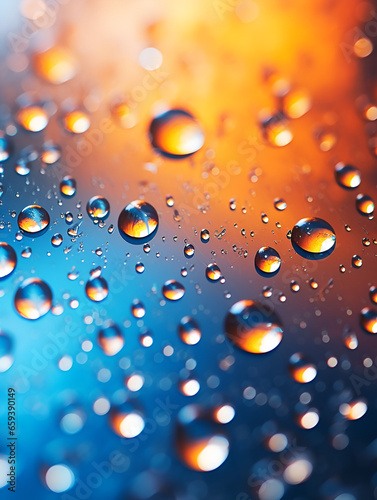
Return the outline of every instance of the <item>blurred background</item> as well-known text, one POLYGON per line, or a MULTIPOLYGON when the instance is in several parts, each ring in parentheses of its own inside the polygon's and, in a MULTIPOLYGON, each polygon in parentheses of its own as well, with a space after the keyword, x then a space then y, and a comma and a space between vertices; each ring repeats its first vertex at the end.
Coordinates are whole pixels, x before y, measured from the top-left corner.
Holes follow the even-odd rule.
POLYGON ((377 14, 375 2, 358 0, 254 0, 27 0, 8 2, 0 1, 0 241, 12 246, 18 259, 14 271, 0 279, 0 490, 14 498, 62 499, 241 500, 365 500, 377 498, 376 366, 377 301, 376 226, 373 214, 377 182, 376 157, 377 145, 376 58, 377 14), (275 350, 250 353, 236 345, 223 325, 231 306, 241 300, 257 301, 266 308, 261 314, 280 322, 282 337, 275 350), (300 219, 318 217, 332 226, 337 242, 330 256, 301 254, 291 246, 292 229, 300 219), (132 200, 144 200, 157 210, 159 224, 148 240, 122 237, 117 217, 132 200), (8 492, 7 387, 16 388, 17 493, 8 492), (51 221, 43 234, 35 234, 18 225, 20 211, 32 204, 43 206, 51 221), (264 273, 255 266, 255 253, 264 246, 276 249, 282 262, 278 273, 264 273), (52 294, 27 295, 17 308, 16 294, 30 277, 44 280, 52 294), (108 217, 91 216, 86 204, 93 196, 103 196, 110 206, 108 217), (167 280, 176 280, 186 291, 178 301, 174 290, 170 294, 162 289, 167 280), (29 315, 46 307, 44 316, 32 321, 29 315))

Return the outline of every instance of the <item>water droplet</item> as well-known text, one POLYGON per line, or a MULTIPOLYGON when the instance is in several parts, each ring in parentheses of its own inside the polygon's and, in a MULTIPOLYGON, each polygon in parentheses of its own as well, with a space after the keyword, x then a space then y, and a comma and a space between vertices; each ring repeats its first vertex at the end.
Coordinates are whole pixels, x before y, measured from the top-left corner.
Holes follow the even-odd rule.
POLYGON ((217 423, 211 415, 207 415, 197 405, 190 405, 181 409, 178 415, 176 425, 176 444, 179 457, 186 466, 197 471, 211 471, 217 469, 227 458, 229 451, 229 441, 221 425, 217 423))
POLYGON ((143 318, 145 315, 146 311, 144 306, 142 302, 138 300, 134 300, 131 306, 131 311, 132 315, 136 318, 143 318))
POLYGON ((144 244, 143 246, 143 250, 147 255, 150 252, 151 248, 149 244, 144 244))
POLYGON ((282 113, 277 113, 273 115, 267 113, 263 113, 261 124, 263 135, 266 141, 271 145, 279 147, 283 147, 289 144, 293 140, 293 135, 290 129, 287 121, 282 113))
POLYGON ((103 301, 107 297, 108 293, 108 285, 106 280, 101 276, 89 279, 86 284, 85 289, 87 297, 93 301, 98 302, 103 301))
POLYGON ((191 244, 186 244, 184 248, 184 253, 187 258, 191 258, 193 257, 195 253, 195 249, 193 245, 191 244))
POLYGON ((119 352, 123 348, 124 344, 124 339, 122 333, 120 329, 117 325, 111 322, 99 330, 98 335, 98 343, 104 352, 108 356, 113 356, 119 352))
POLYGON ((124 438, 133 438, 139 435, 143 431, 145 424, 144 418, 141 412, 134 407, 134 405, 129 402, 125 402, 120 405, 113 408, 110 412, 110 421, 111 427, 115 433, 124 438))
POLYGON ((219 280, 221 277, 221 271, 219 267, 216 263, 209 263, 206 269, 206 275, 207 279, 214 282, 219 280))
POLYGON ((17 312, 24 318, 33 320, 38 319, 45 315, 51 309, 52 301, 52 293, 48 284, 38 278, 28 278, 19 287, 15 295, 14 302, 17 312))
POLYGON ((287 204, 285 200, 281 198, 275 198, 274 202, 274 206, 276 210, 280 211, 284 211, 287 207, 287 204))
POLYGON ((290 283, 290 287, 292 292, 296 293, 300 290, 300 286, 299 285, 296 281, 292 280, 290 283))
POLYGON ((30 172, 30 164, 26 159, 22 158, 21 158, 16 162, 15 167, 15 169, 16 173, 22 176, 25 176, 29 174, 30 172))
POLYGON ((50 165, 55 163, 60 159, 61 155, 61 151, 59 147, 55 145, 50 143, 47 143, 43 145, 43 146, 40 157, 41 161, 45 164, 50 165))
POLYGON ((32 249, 29 247, 27 247, 22 250, 21 255, 24 258, 30 258, 30 257, 32 254, 32 249))
POLYGON ((242 300, 235 303, 230 309, 225 318, 225 331, 229 340, 235 345, 246 352, 255 353, 266 353, 271 351, 279 345, 282 339, 283 335, 282 325, 280 320, 270 307, 257 301, 247 300, 242 300))
POLYGON ((77 110, 69 112, 65 115, 63 119, 63 123, 67 131, 76 134, 80 134, 84 133, 89 129, 90 125, 90 120, 88 116, 85 112, 77 110))
POLYGON ((150 124, 149 135, 152 146, 163 155, 169 158, 185 158, 197 152, 204 145, 204 134, 201 128, 193 116, 189 113, 180 109, 172 109, 154 118, 150 124))
POLYGON ((46 229, 50 223, 50 218, 48 213, 45 209, 38 205, 29 205, 22 210, 19 214, 17 219, 19 228, 21 229, 24 234, 36 234, 40 233, 46 229))
POLYGON ((156 231, 159 221, 158 215, 154 207, 150 204, 141 200, 137 200, 128 204, 121 212, 118 219, 118 227, 121 234, 127 237, 137 239, 149 237, 156 231))
POLYGON ((0 278, 4 278, 10 275, 14 270, 16 266, 17 262, 17 256, 15 251, 12 246, 4 242, 0 242, 0 278))
POLYGON ((369 295, 371 302, 377 304, 377 287, 375 286, 371 286, 369 289, 369 295))
POLYGON ((339 268, 339 269, 341 273, 345 273, 346 271, 346 269, 344 265, 340 265, 339 268))
POLYGON ((19 109, 16 114, 16 118, 19 124, 24 128, 29 131, 34 132, 39 132, 43 130, 47 126, 48 122, 48 116, 46 111, 41 106, 33 105, 35 106, 30 106, 19 109))
POLYGON ((124 100, 118 98, 111 106, 111 113, 118 125, 125 129, 129 129, 133 127, 137 124, 137 116, 133 113, 131 108, 128 103, 124 100))
POLYGON ((360 314, 360 323, 362 327, 365 331, 369 333, 376 334, 377 332, 377 310, 368 307, 364 307, 366 308, 363 308, 360 314))
POLYGON ((339 406, 339 411, 343 416, 349 420, 357 420, 365 414, 368 409, 367 405, 363 399, 357 399, 359 400, 354 400, 348 403, 344 403, 339 406))
POLYGON ((353 350, 357 348, 358 346, 358 340, 356 334, 353 332, 346 329, 343 335, 343 340, 345 345, 348 349, 353 350))
POLYGON ((167 280, 163 286, 162 290, 163 296, 167 299, 171 301, 176 301, 180 299, 184 296, 185 292, 185 289, 183 285, 178 282, 174 280, 167 280))
POLYGON ((145 268, 143 263, 139 262, 138 262, 135 267, 136 271, 136 272, 140 274, 144 272, 145 268))
POLYGON ((270 247, 261 247, 257 252, 255 256, 255 263, 256 269, 265 275, 275 275, 279 271, 281 264, 281 259, 279 253, 274 249, 270 247))
POLYGON ((200 328, 196 320, 189 316, 184 316, 180 321, 178 328, 180 338, 185 344, 190 345, 194 345, 198 343, 201 338, 201 333, 200 328))
POLYGON ((166 205, 169 207, 173 207, 174 205, 174 198, 170 195, 169 194, 166 198, 166 205))
POLYGON ((50 491, 57 493, 61 493, 70 489, 74 485, 75 481, 75 477, 71 469, 67 465, 63 464, 57 464, 48 468, 45 475, 45 480, 46 484, 50 491))
POLYGON ((289 371, 294 380, 300 383, 307 383, 311 382, 315 378, 317 374, 317 370, 314 364, 308 361, 305 356, 301 353, 294 353, 289 359, 289 371))
POLYGON ((348 189, 353 189, 359 186, 361 181, 361 175, 359 170, 355 167, 351 165, 347 165, 341 162, 336 164, 335 169, 335 177, 338 184, 342 187, 348 189))
POLYGON ((308 259, 321 259, 328 256, 334 250, 336 241, 335 231, 329 223, 322 219, 313 217, 314 218, 306 218, 302 219, 293 227, 291 240, 293 247, 297 253, 308 259))
POLYGON ((62 244, 63 240, 63 238, 61 234, 59 233, 57 233, 53 235, 51 239, 51 242, 53 246, 58 247, 62 244))
POLYGON ((0 131, 0 163, 4 162, 5 161, 10 157, 12 150, 10 141, 2 131, 0 131))
POLYGON ((61 182, 60 185, 60 190, 61 194, 67 197, 72 197, 75 195, 76 191, 76 181, 73 177, 69 176, 65 176, 61 182))
POLYGON ((356 207, 359 213, 363 215, 372 215, 374 211, 375 205, 373 200, 370 196, 362 194, 358 194, 356 198, 356 207))
POLYGON ((352 266, 355 268, 360 268, 362 266, 363 262, 361 257, 357 255, 353 255, 352 260, 352 266))
POLYGON ((186 396, 191 397, 195 395, 199 392, 200 388, 200 384, 198 380, 191 378, 190 379, 184 380, 179 381, 178 387, 181 393, 186 396))
POLYGON ((107 199, 102 196, 93 196, 88 202, 86 208, 88 215, 94 220, 98 219, 103 220, 107 218, 110 212, 110 205, 107 199))
POLYGON ((77 63, 73 56, 65 49, 61 47, 55 46, 43 52, 34 55, 34 67, 38 75, 50 83, 58 85, 66 82, 72 79, 76 75, 77 69, 77 63))
POLYGON ((208 243, 208 242, 210 239, 210 234, 208 230, 206 229, 202 229, 200 234, 201 240, 204 243, 208 243))

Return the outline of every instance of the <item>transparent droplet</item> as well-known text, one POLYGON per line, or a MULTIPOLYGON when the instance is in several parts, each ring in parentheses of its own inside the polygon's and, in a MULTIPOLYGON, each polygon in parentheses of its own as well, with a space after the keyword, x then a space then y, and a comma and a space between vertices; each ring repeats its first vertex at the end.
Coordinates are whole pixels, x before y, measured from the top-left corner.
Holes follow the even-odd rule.
POLYGON ((22 176, 25 176, 29 174, 30 172, 30 164, 26 159, 22 158, 21 158, 16 162, 15 167, 15 169, 16 173, 22 176))
POLYGON ((48 284, 38 278, 29 278, 22 283, 17 290, 14 300, 15 307, 18 313, 24 318, 33 320, 38 319, 45 315, 51 308, 52 302, 52 293, 48 284))
POLYGON ((221 425, 214 419, 212 415, 207 414, 198 406, 192 404, 181 409, 178 415, 176 425, 176 438, 175 440, 178 454, 183 463, 191 469, 198 471, 211 471, 217 469, 225 461, 228 456, 230 443, 221 425))
POLYGON ((288 122, 282 113, 277 113, 273 115, 266 113, 262 116, 261 125, 263 135, 266 141, 270 144, 274 146, 283 147, 289 144, 293 140, 293 135, 288 123, 288 122))
POLYGON ((15 251, 12 246, 4 242, 0 242, 0 278, 4 278, 10 275, 14 270, 16 266, 17 262, 17 256, 15 251))
POLYGON ((107 281, 101 276, 89 279, 86 284, 85 289, 87 297, 93 301, 98 302, 103 301, 107 296, 109 291, 107 281))
POLYGON ((88 116, 85 112, 78 110, 73 111, 69 112, 65 115, 63 119, 63 123, 67 131, 76 134, 80 134, 84 133, 89 129, 90 125, 90 120, 88 116))
POLYGON ((128 204, 121 212, 118 219, 118 227, 121 233, 127 237, 138 239, 147 237, 153 234, 157 229, 159 220, 157 212, 151 204, 141 200, 137 200, 128 204))
POLYGON ((235 303, 230 309, 225 318, 225 331, 228 338, 232 343, 244 351, 252 353, 266 353, 276 348, 281 342, 283 335, 282 325, 280 320, 270 307, 257 301, 247 300, 242 300, 235 303))
POLYGON ((113 408, 112 409, 109 414, 111 427, 115 433, 124 438, 133 438, 139 435, 143 431, 145 424, 144 418, 141 412, 134 407, 134 405, 129 402, 125 402, 120 405, 113 408))
POLYGON ((377 286, 371 286, 369 289, 369 296, 372 303, 377 304, 377 286))
POLYGON ((132 315, 136 318, 141 318, 145 316, 146 311, 144 306, 142 302, 138 300, 134 300, 131 306, 131 311, 132 315))
POLYGON ((331 225, 324 220, 319 218, 312 217, 302 219, 296 224, 292 230, 292 236, 291 238, 292 244, 296 252, 305 257, 310 259, 317 258, 323 258, 329 255, 334 250, 336 241, 335 232, 331 225))
POLYGON ((200 234, 201 240, 203 243, 207 243, 208 242, 210 238, 210 234, 208 230, 206 229, 202 229, 200 234))
POLYGON ((352 258, 352 266, 355 268, 359 268, 361 267, 363 263, 362 258, 358 255, 353 255, 352 258))
POLYGON ((296 281, 292 280, 290 283, 290 287, 292 292, 296 293, 300 290, 300 286, 299 285, 296 281))
POLYGON ((11 144, 9 140, 6 136, 1 130, 0 132, 0 163, 4 162, 5 161, 10 157, 12 150, 11 144))
POLYGON ((121 99, 117 99, 111 106, 111 113, 118 125, 125 129, 129 129, 133 127, 137 124, 137 117, 130 106, 125 100, 121 99))
POLYGON ((187 258, 190 258, 194 256, 195 252, 195 247, 191 244, 186 244, 184 248, 184 253, 187 258))
POLYGON ((98 219, 103 220, 107 218, 110 212, 110 205, 107 199, 102 196, 93 196, 88 202, 86 208, 88 215, 94 220, 98 219))
POLYGON ((159 115, 152 120, 149 130, 149 135, 152 146, 161 154, 169 158, 184 158, 193 154, 199 150, 204 145, 204 134, 200 126, 191 114, 181 109, 173 109, 159 115))
POLYGON ((30 258, 30 257, 32 254, 32 249, 29 247, 27 247, 22 250, 21 255, 24 258, 30 258))
POLYGON ((373 309, 369 307, 364 307, 366 308, 363 308, 360 314, 360 323, 362 327, 365 331, 369 333, 376 334, 377 332, 377 310, 373 309))
POLYGON ((361 181, 361 175, 359 170, 355 167, 351 165, 347 165, 343 163, 337 163, 335 167, 335 175, 337 183, 342 187, 348 189, 353 189, 359 186, 361 181))
POLYGON ((232 198, 229 203, 229 206, 230 210, 235 211, 236 209, 236 200, 233 198, 232 198))
POLYGON ((341 273, 345 273, 346 271, 346 269, 344 265, 340 265, 339 268, 339 269, 341 273))
POLYGON ((356 198, 356 207, 359 213, 363 215, 367 215, 368 216, 373 214, 375 206, 373 199, 370 196, 362 194, 358 194, 356 198))
POLYGON ((13 343, 11 337, 6 333, 0 329, 0 373, 4 373, 6 371, 12 366, 13 362, 13 343))
POLYGON ((315 378, 317 374, 317 370, 314 364, 309 361, 302 353, 294 353, 289 359, 289 371, 294 380, 300 383, 307 383, 311 382, 315 378))
POLYGON ((209 281, 213 281, 214 282, 219 280, 222 276, 221 271, 219 267, 216 263, 210 263, 206 268, 206 276, 209 281))
POLYGON ((43 52, 38 53, 34 55, 34 67, 38 75, 50 83, 58 85, 66 82, 72 79, 76 75, 77 69, 77 63, 74 57, 67 50, 62 47, 55 46, 43 52))
POLYGON ((169 194, 166 198, 166 203, 168 207, 173 207, 174 205, 174 198, 170 195, 169 194))
POLYGON ((138 262, 135 267, 136 271, 136 272, 140 274, 144 272, 145 268, 143 263, 139 262, 138 262))
POLYGON ((201 337, 201 333, 200 328, 196 320, 189 316, 184 316, 180 321, 178 328, 180 338, 185 344, 190 345, 195 345, 200 341, 201 337))
POLYGON ((348 349, 353 350, 357 348, 358 346, 358 340, 356 335, 354 332, 347 330, 346 330, 343 335, 343 340, 345 345, 348 349))
POLYGON ((176 301, 180 299, 184 296, 185 292, 185 289, 183 285, 178 282, 174 280, 167 280, 163 286, 162 290, 163 296, 167 299, 171 301, 176 301))
POLYGON ((63 240, 63 238, 61 234, 59 233, 57 233, 53 235, 51 239, 51 242, 53 246, 58 247, 62 244, 63 240))
POLYGON ((274 202, 274 206, 276 210, 280 211, 284 211, 287 207, 287 204, 285 200, 281 198, 275 198, 274 202))
POLYGON ((17 219, 19 228, 25 233, 30 234, 37 234, 41 232, 47 228, 50 223, 50 217, 48 213, 45 209, 38 205, 29 205, 22 210, 19 214, 17 219))
POLYGON ((312 104, 311 99, 307 92, 304 90, 296 90, 290 91, 284 96, 284 110, 286 115, 290 118, 295 119, 299 118, 307 113, 310 109, 312 104))
POLYGON ((43 130, 47 126, 49 118, 47 113, 45 109, 40 106, 34 105, 32 106, 24 107, 18 110, 16 114, 16 118, 19 124, 24 128, 29 131, 34 132, 39 132, 43 130))
POLYGON ((50 143, 47 143, 43 145, 43 146, 40 157, 41 161, 45 164, 50 165, 55 163, 60 159, 61 155, 61 151, 59 147, 55 145, 50 143))
POLYGON ((99 330, 98 335, 98 342, 100 346, 104 352, 107 356, 112 356, 116 354, 123 348, 124 344, 124 339, 121 330, 115 323, 111 322, 99 330))
POLYGON ((143 250, 147 255, 150 252, 151 248, 149 244, 144 244, 143 246, 143 250))
POLYGON ((265 274, 276 274, 280 268, 281 264, 281 259, 279 253, 274 249, 270 247, 261 247, 257 252, 255 256, 255 265, 258 270, 265 274))
POLYGON ((70 212, 66 212, 65 215, 65 220, 67 224, 71 224, 73 221, 73 214, 70 212))
POLYGON ((61 182, 60 185, 60 190, 61 194, 68 197, 72 197, 75 195, 76 191, 76 181, 73 177, 69 176, 65 176, 61 182))

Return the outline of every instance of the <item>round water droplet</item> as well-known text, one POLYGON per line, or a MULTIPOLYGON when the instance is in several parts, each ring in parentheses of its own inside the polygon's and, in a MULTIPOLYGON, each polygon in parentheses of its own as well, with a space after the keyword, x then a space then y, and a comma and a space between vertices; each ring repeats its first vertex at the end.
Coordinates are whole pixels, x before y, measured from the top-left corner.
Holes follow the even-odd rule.
POLYGON ((174 198, 170 195, 169 194, 166 198, 166 203, 168 207, 173 207, 174 205, 174 198))
POLYGON ((221 425, 216 422, 211 414, 206 414, 198 405, 190 405, 181 409, 178 415, 176 425, 176 438, 175 440, 178 454, 183 463, 188 467, 197 471, 211 471, 217 469, 225 461, 228 456, 229 450, 229 441, 221 425))
POLYGON ((0 279, 9 276, 14 270, 16 266, 17 262, 17 256, 12 246, 4 242, 0 242, 0 279))
POLYGON ((63 122, 66 129, 68 131, 75 134, 80 134, 84 133, 89 129, 90 125, 90 120, 88 116, 84 111, 75 110, 66 114, 63 119, 63 122))
POLYGON ((143 318, 145 315, 146 311, 144 306, 142 302, 138 300, 134 300, 131 306, 131 311, 132 315, 136 318, 143 318))
POLYGON ((6 371, 12 366, 13 362, 13 357, 12 353, 13 343, 11 337, 6 333, 0 330, 0 373, 4 373, 6 371))
POLYGON ((312 217, 302 219, 293 227, 291 240, 295 251, 306 258, 311 259, 321 259, 330 255, 335 248, 336 239, 335 232, 331 225, 324 220, 319 218, 312 217))
POLYGON ((368 307, 364 307, 366 308, 363 308, 360 314, 360 323, 362 327, 365 331, 369 333, 376 334, 377 332, 377 310, 368 307))
POLYGON ((43 149, 42 149, 40 158, 43 163, 47 165, 50 165, 55 163, 60 159, 61 155, 61 151, 59 147, 55 145, 50 143, 47 143, 43 145, 43 149))
POLYGON ((269 306, 256 301, 248 300, 242 300, 235 303, 230 309, 225 318, 225 331, 228 338, 232 343, 244 351, 252 353, 266 353, 271 351, 279 345, 283 336, 283 331, 281 321, 269 306))
POLYGON ((255 265, 256 269, 265 275, 275 275, 279 271, 281 264, 281 259, 279 253, 274 249, 270 247, 261 247, 257 252, 255 256, 255 265))
POLYGON ((123 348, 124 344, 124 339, 122 333, 120 329, 117 325, 111 322, 99 330, 98 335, 98 342, 100 346, 104 352, 107 356, 112 356, 118 353, 123 348))
POLYGON ((362 194, 358 194, 356 198, 356 207, 358 211, 360 214, 369 216, 373 214, 375 206, 373 199, 370 196, 362 194))
POLYGON ((190 345, 194 345, 198 343, 201 338, 201 333, 200 328, 196 320, 189 316, 184 316, 180 321, 178 328, 180 338, 185 344, 190 345))
POLYGON ((201 240, 204 243, 208 243, 208 242, 210 239, 210 234, 208 230, 206 229, 202 229, 200 234, 201 240))
POLYGON ((48 115, 45 109, 40 106, 35 105, 22 108, 16 113, 16 118, 19 124, 24 128, 29 131, 34 132, 39 132, 43 130, 47 126, 48 122, 48 115))
POLYGON ((206 273, 207 280, 214 282, 218 281, 221 277, 222 276, 221 271, 219 267, 216 263, 210 263, 206 268, 205 274, 206 273))
POLYGON ((138 262, 135 267, 136 271, 140 274, 144 272, 145 268, 143 263, 139 262, 138 262))
POLYGON ((189 113, 180 109, 173 109, 159 115, 152 120, 149 131, 149 135, 152 146, 161 154, 169 158, 185 158, 197 152, 204 145, 204 134, 201 128, 193 116, 189 113))
POLYGON ((351 350, 353 350, 357 348, 358 346, 358 340, 356 335, 354 332, 347 330, 344 332, 343 339, 344 343, 347 348, 351 350))
POLYGON ((38 75, 50 83, 58 85, 66 82, 72 79, 76 75, 77 69, 77 63, 73 56, 64 48, 55 46, 43 52, 34 55, 34 67, 38 75))
POLYGON ((155 233, 156 229, 157 229, 159 220, 157 212, 151 204, 141 200, 137 200, 128 204, 121 212, 118 219, 118 227, 121 234, 126 237, 137 239, 145 238, 150 236, 155 233))
POLYGON ((126 129, 130 129, 136 125, 138 120, 137 117, 128 103, 125 100, 117 98, 112 104, 111 107, 111 113, 114 119, 120 127, 126 129))
POLYGON ((134 405, 129 402, 125 402, 120 405, 113 408, 112 409, 109 414, 111 427, 115 433, 124 438, 133 438, 139 435, 143 431, 145 424, 144 418, 141 412, 134 407, 134 405))
POLYGON ((21 255, 24 258, 30 258, 30 257, 32 254, 32 249, 30 247, 26 247, 26 248, 22 250, 21 255))
POLYGON ((355 167, 351 165, 347 165, 341 162, 336 164, 335 169, 335 177, 338 184, 342 187, 348 189, 353 189, 359 186, 361 181, 361 175, 359 170, 355 167))
POLYGON ((65 176, 61 182, 60 185, 60 190, 61 194, 67 197, 72 197, 75 195, 76 191, 76 181, 73 177, 69 176, 65 176))
POLYGON ((294 353, 289 359, 289 371, 294 380, 300 383, 307 383, 311 382, 315 378, 317 374, 317 370, 314 364, 308 361, 305 356, 301 353, 294 353))
POLYGON ((16 173, 22 176, 25 176, 29 174, 30 172, 30 164, 26 159, 22 158, 21 158, 16 162, 15 167, 15 169, 16 173))
POLYGON ((107 218, 110 212, 110 205, 107 199, 102 196, 94 196, 88 201, 86 209, 89 216, 94 220, 98 219, 103 220, 107 218))
POLYGON ((48 226, 50 222, 50 218, 48 213, 45 209, 38 205, 29 205, 22 210, 18 216, 18 225, 24 234, 30 234, 34 235, 40 233, 45 230, 48 226))
POLYGON ((277 113, 274 115, 267 113, 263 113, 261 124, 262 132, 265 139, 271 145, 279 147, 283 147, 289 144, 293 140, 293 135, 290 129, 288 122, 282 113, 277 113))
POLYGON ((63 238, 61 234, 59 233, 57 233, 53 235, 51 239, 51 242, 53 246, 58 247, 62 244, 63 240, 63 238))
POLYGON ((184 248, 184 255, 188 258, 189 258, 193 257, 195 253, 195 249, 193 245, 191 244, 186 244, 184 248))
POLYGON ((287 208, 287 204, 285 200, 281 198, 276 198, 274 201, 274 205, 275 209, 279 211, 283 211, 287 208))
POLYGON ((38 319, 45 315, 51 309, 52 301, 52 293, 48 284, 38 278, 29 278, 22 283, 17 290, 14 300, 15 307, 18 313, 24 318, 33 320, 38 319))
POLYGON ((85 289, 87 297, 93 301, 98 302, 103 301, 107 297, 108 293, 108 285, 106 280, 101 276, 95 278, 89 279, 86 284, 85 289))
POLYGON ((162 290, 163 296, 167 299, 171 301, 176 301, 180 299, 184 296, 185 292, 185 289, 183 285, 178 282, 174 280, 167 280, 163 286, 162 290))
POLYGON ((359 268, 361 267, 363 263, 362 259, 358 254, 357 256, 356 254, 352 256, 352 266, 355 268, 359 268))

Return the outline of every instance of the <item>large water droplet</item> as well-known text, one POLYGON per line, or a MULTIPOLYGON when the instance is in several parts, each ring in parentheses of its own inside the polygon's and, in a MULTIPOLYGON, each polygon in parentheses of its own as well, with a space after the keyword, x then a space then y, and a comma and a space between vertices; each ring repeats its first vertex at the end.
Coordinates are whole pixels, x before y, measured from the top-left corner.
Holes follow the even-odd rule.
POLYGON ((85 112, 79 110, 75 110, 68 113, 64 116, 63 122, 66 129, 68 131, 75 134, 81 134, 85 132, 89 129, 90 125, 90 120, 88 116, 85 112))
POLYGON ((185 289, 183 285, 178 282, 174 280, 167 280, 163 286, 162 292, 165 298, 171 301, 176 301, 182 298, 185 292, 185 289))
POLYGON ((255 256, 255 265, 257 270, 264 275, 275 275, 279 271, 281 264, 281 259, 279 253, 274 249, 270 247, 261 247, 257 252, 255 256))
POLYGON ((373 214, 375 207, 375 205, 373 199, 368 195, 362 194, 358 194, 356 198, 356 207, 360 214, 369 216, 373 214))
POLYGON ((93 196, 88 202, 86 208, 88 215, 94 220, 98 219, 103 220, 107 218, 110 212, 110 205, 107 199, 102 196, 93 196))
POLYGON ((19 287, 15 295, 14 302, 17 312, 22 316, 27 319, 35 320, 43 316, 51 309, 52 301, 52 293, 48 284, 38 278, 28 278, 19 287))
POLYGON ((221 425, 216 422, 210 413, 206 414, 198 405, 190 405, 181 409, 177 417, 176 430, 176 443, 178 455, 186 466, 197 471, 211 471, 217 469, 227 458, 229 451, 229 441, 221 425))
POLYGON ((71 54, 66 50, 61 47, 56 46, 49 49, 44 52, 38 53, 34 55, 34 67, 38 75, 50 83, 58 85, 67 82, 75 76, 77 69, 77 63, 71 54))
POLYGON ((151 204, 141 200, 137 200, 128 204, 121 212, 118 219, 118 227, 121 234, 126 237, 137 239, 146 238, 152 235, 157 229, 159 220, 157 212, 151 204))
POLYGON ((355 167, 351 165, 347 165, 343 163, 337 163, 335 167, 335 177, 338 184, 342 187, 348 189, 353 189, 359 186, 361 181, 361 175, 359 170, 355 167))
POLYGON ((19 215, 17 220, 19 228, 23 231, 24 234, 30 234, 34 235, 40 233, 45 230, 48 226, 50 222, 50 218, 48 213, 45 209, 38 205, 29 205, 22 210, 19 215))
POLYGON ((294 380, 300 383, 306 383, 311 382, 315 378, 317 374, 317 370, 314 364, 307 360, 305 356, 301 353, 294 353, 289 359, 289 369, 290 373, 294 380))
POLYGON ((60 190, 61 194, 67 197, 72 197, 75 195, 76 191, 76 181, 73 177, 69 176, 65 176, 61 182, 60 185, 60 190))
POLYGON ((39 106, 35 105, 21 108, 16 114, 16 118, 20 125, 21 125, 27 130, 33 132, 39 132, 43 130, 47 126, 48 122, 48 115, 45 109, 39 106))
POLYGON ((283 332, 281 321, 269 306, 256 301, 248 300, 242 300, 235 303, 230 309, 225 318, 225 331, 229 340, 235 345, 246 352, 255 353, 266 353, 276 348, 282 340, 283 332))
POLYGON ((103 301, 107 297, 108 293, 108 285, 106 280, 101 276, 95 278, 89 279, 86 284, 85 289, 87 297, 93 301, 98 302, 103 301))
POLYGON ((4 242, 0 242, 0 278, 4 278, 11 274, 15 268, 17 263, 17 256, 12 246, 4 242))
POLYGON ((218 281, 221 277, 221 271, 219 267, 216 263, 210 263, 206 268, 206 276, 208 280, 213 282, 218 281))
POLYGON ((152 145, 155 149, 163 155, 170 158, 184 158, 191 155, 200 149, 204 143, 204 134, 201 128, 193 116, 189 113, 180 109, 172 109, 154 118, 150 125, 149 134, 152 145))
POLYGON ((335 232, 331 225, 324 220, 319 218, 312 217, 302 219, 293 227, 291 239, 292 244, 296 252, 308 259, 321 259, 328 256, 334 250, 336 241, 335 232))

